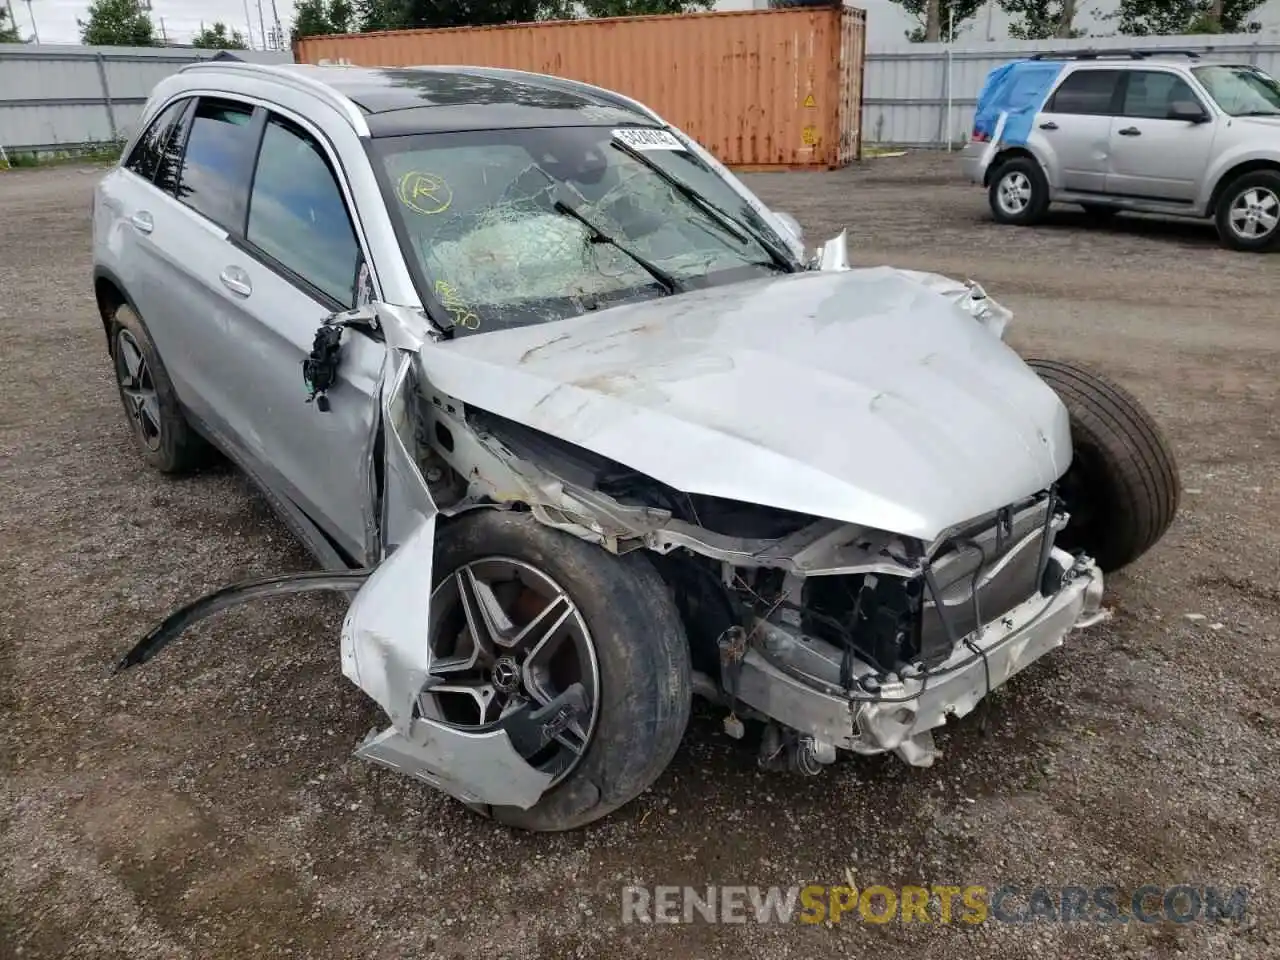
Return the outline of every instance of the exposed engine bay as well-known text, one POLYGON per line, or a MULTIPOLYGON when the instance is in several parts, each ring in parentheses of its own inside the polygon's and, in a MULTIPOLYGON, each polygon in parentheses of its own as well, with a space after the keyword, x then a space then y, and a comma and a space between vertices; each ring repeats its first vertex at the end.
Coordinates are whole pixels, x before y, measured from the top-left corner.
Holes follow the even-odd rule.
POLYGON ((619 553, 646 548, 675 597, 691 643, 699 693, 729 708, 725 731, 742 737, 741 717, 768 724, 761 754, 765 765, 816 773, 840 748, 866 754, 894 750, 909 763, 928 766, 935 756, 929 729, 969 712, 986 693, 1046 650, 1032 644, 1011 652, 1002 642, 1040 620, 1083 627, 1101 617, 1102 577, 1090 560, 1054 549, 1054 537, 1068 519, 1052 487, 952 530, 931 542, 788 511, 680 491, 627 467, 507 419, 434 396, 421 397, 422 470, 444 515, 497 502, 499 470, 513 471, 509 482, 526 484, 521 500, 541 521, 619 553), (974 669, 981 674, 982 686, 944 694, 940 703, 921 696, 930 683, 947 687, 974 669), (448 422, 462 416, 477 450, 462 454, 448 422), (470 471, 486 479, 467 485, 462 469, 468 454, 486 465, 470 471))

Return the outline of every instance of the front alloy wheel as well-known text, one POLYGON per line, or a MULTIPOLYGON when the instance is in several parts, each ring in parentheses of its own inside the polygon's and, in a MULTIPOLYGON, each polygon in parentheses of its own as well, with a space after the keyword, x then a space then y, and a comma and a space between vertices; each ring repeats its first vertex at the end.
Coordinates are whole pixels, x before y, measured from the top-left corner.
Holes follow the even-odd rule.
POLYGON ((531 765, 553 775, 552 787, 573 771, 590 743, 599 714, 599 666, 590 631, 572 598, 550 575, 523 561, 509 557, 491 556, 463 565, 438 585, 431 599, 432 674, 446 682, 433 685, 422 694, 419 705, 424 715, 461 727, 482 727, 529 703, 545 708, 575 684, 583 686, 588 714, 572 720, 539 753, 528 759, 531 765))
POLYGON ((495 723, 515 710, 542 711, 550 701, 575 702, 576 711, 554 712, 555 724, 543 728, 545 742, 524 758, 554 779, 534 807, 470 805, 473 809, 514 827, 537 831, 566 831, 599 819, 638 796, 657 779, 675 754, 690 714, 691 682, 688 642, 671 593, 643 550, 618 556, 572 535, 542 524, 529 511, 478 509, 449 520, 438 527, 432 573, 434 586, 428 623, 432 658, 430 684, 419 698, 418 710, 432 719, 466 728, 495 723))

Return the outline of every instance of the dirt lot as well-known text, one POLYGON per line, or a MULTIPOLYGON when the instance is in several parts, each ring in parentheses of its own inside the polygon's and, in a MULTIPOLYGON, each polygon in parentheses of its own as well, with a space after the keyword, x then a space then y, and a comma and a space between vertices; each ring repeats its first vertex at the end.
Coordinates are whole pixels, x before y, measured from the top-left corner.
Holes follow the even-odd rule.
POLYGON ((176 482, 148 473, 131 450, 90 295, 88 212, 94 169, 0 173, 5 242, 0 258, 0 380, 0 624, 4 835, 0 841, 0 956, 153 957, 297 957, 742 958, 968 955, 1260 957, 1280 954, 1280 575, 1280 259, 1220 251, 1208 227, 1129 219, 1095 229, 1070 212, 1036 231, 993 226, 980 192, 959 183, 945 157, 911 156, 834 174, 751 177, 766 200, 796 215, 815 239, 848 225, 855 259, 974 277, 1018 312, 1011 338, 1024 353, 1089 361, 1130 386, 1164 423, 1179 453, 1186 490, 1180 520, 1157 550, 1109 582, 1116 617, 1024 673, 996 698, 985 737, 974 715, 938 739, 946 755, 932 770, 909 769, 895 760, 850 760, 812 781, 758 773, 752 748, 724 738, 710 709, 700 709, 673 766, 652 791, 602 824, 565 836, 515 835, 406 780, 350 759, 350 751, 379 718, 338 669, 339 602, 300 600, 245 607, 205 623, 148 666, 113 680, 112 660, 173 605, 231 580, 307 567, 306 557, 237 473, 225 468, 176 482), (851 871, 857 884, 1114 885, 1124 898, 1143 883, 1249 887, 1245 924, 867 924, 852 913, 840 925, 620 925, 622 884, 841 884, 851 871))

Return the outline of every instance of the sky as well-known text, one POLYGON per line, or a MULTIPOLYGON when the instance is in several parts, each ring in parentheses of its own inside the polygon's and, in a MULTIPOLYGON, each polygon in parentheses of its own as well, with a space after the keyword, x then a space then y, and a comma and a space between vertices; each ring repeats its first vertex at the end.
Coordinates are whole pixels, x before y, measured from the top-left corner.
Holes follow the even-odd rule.
MULTIPOLYGON (((163 21, 164 29, 170 41, 186 43, 205 25, 221 20, 232 30, 237 30, 247 38, 251 29, 246 24, 245 6, 247 1, 254 48, 262 46, 258 14, 258 0, 151 0, 151 14, 158 35, 163 21)), ((79 43, 79 31, 76 20, 87 16, 88 0, 31 0, 29 9, 25 0, 0 0, 0 6, 11 1, 20 33, 26 38, 32 31, 31 15, 34 14, 36 30, 42 43, 79 43)), ((293 18, 293 0, 275 0, 279 20, 286 33, 293 18)), ((273 18, 270 0, 261 0, 262 19, 269 31, 273 18)))
MULTIPOLYGON (((273 19, 270 0, 151 0, 153 20, 159 33, 162 21, 169 40, 185 43, 204 25, 220 20, 251 39, 254 47, 262 47, 258 9, 261 2, 262 19, 269 30, 273 19)), ((31 34, 33 13, 41 42, 78 43, 79 37, 76 19, 85 17, 89 0, 31 0, 29 14, 26 0, 0 0, 0 5, 12 1, 20 31, 25 37, 31 34)), ((903 35, 914 21, 890 0, 855 0, 854 4, 868 11, 868 44, 874 48, 897 45, 905 41, 903 35)), ((991 16, 985 7, 957 37, 957 43, 972 43, 1007 37, 1008 18, 993 0, 989 5, 991 16)), ((1098 14, 1115 8, 1118 0, 1081 0, 1078 24, 1099 35, 1114 32, 1098 14)), ((1280 0, 1269 0, 1254 13, 1268 38, 1280 35, 1280 0)), ((286 34, 293 17, 293 0, 275 0, 277 14, 286 34)), ((718 0, 717 9, 750 9, 758 0, 718 0)))

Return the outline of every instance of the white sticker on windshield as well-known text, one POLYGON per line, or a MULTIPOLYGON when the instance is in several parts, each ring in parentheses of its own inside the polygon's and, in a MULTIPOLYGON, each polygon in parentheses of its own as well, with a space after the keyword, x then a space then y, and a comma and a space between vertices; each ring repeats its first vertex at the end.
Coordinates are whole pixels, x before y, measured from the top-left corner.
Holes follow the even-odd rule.
POLYGON ((672 150, 685 151, 685 147, 673 134, 665 130, 650 128, 624 128, 612 130, 612 137, 625 145, 636 150, 672 150))

